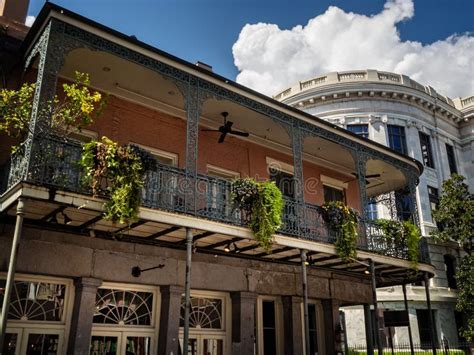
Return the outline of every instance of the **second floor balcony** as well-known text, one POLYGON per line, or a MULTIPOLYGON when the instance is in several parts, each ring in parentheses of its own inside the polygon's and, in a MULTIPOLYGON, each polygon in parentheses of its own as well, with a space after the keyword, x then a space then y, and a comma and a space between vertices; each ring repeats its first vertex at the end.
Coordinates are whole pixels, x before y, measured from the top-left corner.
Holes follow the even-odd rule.
MULTIPOLYGON (((251 218, 248 213, 239 209, 234 202, 231 195, 231 181, 205 174, 199 174, 194 178, 190 178, 185 169, 160 163, 156 161, 152 169, 145 171, 141 200, 141 207, 190 216, 220 223, 246 228, 251 218)), ((46 188, 53 194, 60 191, 90 196, 93 192, 82 183, 83 171, 79 164, 82 152, 81 142, 70 139, 48 137, 40 139, 37 143, 41 148, 25 180, 19 178, 24 170, 26 157, 22 148, 13 155, 8 166, 5 170, 7 179, 4 190, 22 182, 46 188)), ((305 202, 301 204, 291 197, 284 196, 284 207, 282 216, 283 224, 277 233, 290 237, 328 244, 335 244, 337 232, 329 228, 323 217, 323 212, 320 205, 305 202)), ((368 218, 359 217, 357 249, 406 260, 408 259, 408 250, 406 245, 395 240, 388 239, 381 228, 373 221, 368 218)), ((420 245, 420 262, 430 262, 424 240, 420 245)), ((116 225, 117 230, 126 231, 128 226, 116 225)), ((103 188, 107 187, 107 181, 103 181, 103 188)), ((129 227, 133 228, 133 223, 129 227)))

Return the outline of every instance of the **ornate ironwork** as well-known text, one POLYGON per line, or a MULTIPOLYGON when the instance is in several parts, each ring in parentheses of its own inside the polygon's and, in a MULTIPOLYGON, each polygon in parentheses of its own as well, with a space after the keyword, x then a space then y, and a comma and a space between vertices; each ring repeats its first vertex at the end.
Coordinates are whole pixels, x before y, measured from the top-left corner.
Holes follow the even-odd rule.
MULTIPOLYGON (((238 209, 230 196, 230 181, 197 173, 193 187, 196 205, 194 210, 187 209, 185 205, 186 194, 190 191, 188 175, 185 169, 164 165, 157 162, 153 168, 145 173, 144 185, 142 195, 142 206, 178 213, 183 213, 220 222, 241 226, 246 226, 251 218, 247 213, 238 209)), ((37 174, 28 176, 26 180, 32 183, 85 194, 90 194, 89 190, 81 185, 81 172, 77 164, 82 152, 81 143, 70 140, 56 139, 51 138, 41 138, 46 141, 39 146, 46 148, 41 152, 42 158, 37 160, 40 164, 37 168, 37 174)), ((285 197, 285 204, 283 216, 283 224, 278 233, 315 241, 334 244, 336 235, 329 230, 323 220, 320 206, 309 204, 285 197)), ((377 229, 369 222, 364 222, 364 227, 361 227, 358 248, 395 257, 406 256, 398 249, 390 249, 382 242, 378 242, 381 231, 377 229)), ((400 211, 400 207, 396 207, 396 197, 400 192, 383 195, 387 202, 377 198, 380 203, 393 204, 394 211, 400 211)), ((12 169, 16 169, 13 164, 12 169)))
POLYGON ((121 326, 140 325, 152 325, 153 297, 153 293, 136 291, 112 289, 99 288, 96 295, 96 304, 93 318, 93 322, 97 324, 112 324, 121 326))
POLYGON ((358 182, 362 217, 365 218, 367 213, 367 204, 368 204, 366 184, 366 168, 367 162, 369 158, 365 152, 358 150, 352 151, 352 152, 352 154, 356 169, 356 175, 358 182))

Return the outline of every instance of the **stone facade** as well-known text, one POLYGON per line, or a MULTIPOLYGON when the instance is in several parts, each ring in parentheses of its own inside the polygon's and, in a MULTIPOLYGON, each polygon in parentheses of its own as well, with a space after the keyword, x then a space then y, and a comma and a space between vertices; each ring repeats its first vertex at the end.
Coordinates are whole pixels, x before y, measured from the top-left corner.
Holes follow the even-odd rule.
MULTIPOLYGON (((350 129, 352 125, 366 125, 368 138, 384 145, 390 146, 390 139, 387 129, 390 124, 403 128, 406 140, 406 154, 420 161, 424 161, 420 137, 420 132, 428 137, 431 151, 431 163, 426 164, 417 189, 417 199, 422 235, 427 236, 436 226, 431 215, 432 206, 435 202, 430 199, 430 188, 440 193, 442 182, 448 178, 453 171, 452 160, 450 165, 447 149, 452 146, 454 154, 453 159, 458 173, 465 176, 472 192, 474 190, 474 163, 472 159, 474 152, 474 97, 450 99, 439 94, 431 86, 424 86, 403 75, 372 70, 331 73, 299 83, 276 95, 275 99, 286 103, 341 127, 350 129)), ((430 241, 429 246, 431 262, 436 267, 436 275, 430 283, 436 320, 438 339, 447 338, 451 344, 458 341, 454 309, 456 298, 456 291, 448 287, 446 268, 444 257, 449 256, 458 261, 461 253, 457 245, 437 245, 430 241)), ((346 319, 349 343, 360 344, 365 342, 364 329, 360 325, 363 320, 363 308, 346 308, 346 319)), ((383 309, 403 309, 403 295, 400 287, 387 289, 379 289, 377 293, 383 309)), ((415 342, 420 342, 415 309, 424 307, 415 300, 410 300, 410 316, 415 342)), ((377 218, 390 218, 390 214, 382 204, 377 204, 377 218)), ((401 328, 395 332, 395 337, 398 342, 408 343, 405 329, 401 328)), ((420 297, 424 298, 424 289, 420 286, 411 286, 410 289, 420 297)))

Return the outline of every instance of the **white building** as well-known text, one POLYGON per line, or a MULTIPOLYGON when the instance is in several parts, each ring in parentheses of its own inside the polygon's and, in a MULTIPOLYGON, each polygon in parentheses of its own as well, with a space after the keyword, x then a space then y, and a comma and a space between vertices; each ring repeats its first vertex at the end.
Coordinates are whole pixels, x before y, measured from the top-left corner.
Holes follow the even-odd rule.
MULTIPOLYGON (((422 234, 427 237, 436 226, 431 214, 432 208, 436 205, 443 181, 454 172, 464 175, 472 191, 474 191, 474 96, 452 99, 438 93, 431 86, 424 86, 404 75, 373 70, 359 70, 347 72, 334 72, 300 82, 276 95, 275 99, 319 117, 379 143, 383 144, 423 162, 425 169, 417 189, 417 203, 422 234)), ((430 251, 431 263, 437 268, 437 274, 431 281, 431 294, 438 341, 446 339, 452 344, 458 342, 457 329, 461 320, 454 308, 456 297, 454 270, 460 252, 456 245, 435 245, 430 241, 430 251)), ((424 287, 410 284, 407 288, 409 304, 409 318, 415 343, 429 342, 430 338, 428 326, 424 287)), ((350 307, 345 310, 348 341, 353 344, 364 344, 363 310, 356 307, 350 307)), ((389 310, 404 310, 403 296, 401 287, 378 289, 379 308, 389 310)), ((387 327, 384 332, 388 343, 390 338, 396 343, 408 343, 407 327, 387 327)), ((373 218, 390 218, 387 208, 382 203, 369 206, 369 216, 373 218)), ((368 178, 369 183, 377 184, 377 176, 368 178)))

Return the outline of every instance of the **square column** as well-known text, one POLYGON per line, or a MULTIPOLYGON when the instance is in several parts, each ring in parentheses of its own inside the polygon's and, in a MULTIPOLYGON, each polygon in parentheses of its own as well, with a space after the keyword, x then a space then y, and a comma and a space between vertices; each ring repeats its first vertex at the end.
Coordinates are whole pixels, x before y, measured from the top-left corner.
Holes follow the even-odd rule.
POLYGON ((302 306, 302 300, 300 297, 284 296, 282 298, 283 309, 284 337, 285 340, 284 345, 284 354, 289 355, 304 354, 303 328, 302 325, 303 321, 302 306))
POLYGON ((328 299, 322 301, 324 324, 324 335, 325 355, 332 355, 339 354, 342 350, 342 344, 340 343, 341 337, 340 331, 339 316, 339 305, 332 300, 328 299))
POLYGON ((184 292, 183 286, 169 285, 160 287, 161 297, 160 326, 158 352, 159 354, 174 355, 179 354, 178 347, 179 349, 179 328, 182 296, 184 292))
POLYGON ((257 295, 255 293, 245 292, 231 292, 232 306, 232 355, 245 355, 254 353, 255 344, 255 327, 256 323, 255 316, 257 295))
POLYGON ((68 346, 68 354, 83 355, 88 355, 90 350, 91 334, 93 322, 93 317, 96 300, 97 289, 102 284, 102 280, 91 278, 84 277, 75 279, 75 295, 71 325, 68 346))

